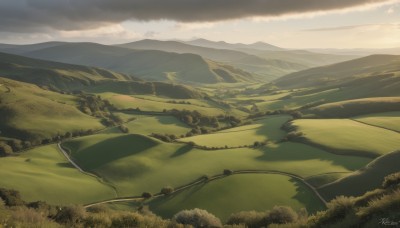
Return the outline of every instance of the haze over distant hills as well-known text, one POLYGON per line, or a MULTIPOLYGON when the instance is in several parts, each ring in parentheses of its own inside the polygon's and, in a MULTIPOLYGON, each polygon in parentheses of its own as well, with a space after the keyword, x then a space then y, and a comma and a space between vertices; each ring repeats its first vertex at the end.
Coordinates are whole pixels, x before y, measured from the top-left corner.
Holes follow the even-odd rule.
POLYGON ((4 52, 49 60, 100 67, 128 74, 132 74, 153 80, 170 81, 188 81, 202 83, 255 81, 271 81, 283 75, 312 67, 335 63, 355 58, 358 56, 322 54, 305 51, 294 51, 281 48, 262 42, 251 44, 231 44, 224 42, 215 42, 202 39, 191 41, 170 41, 144 40, 113 46, 90 43, 51 42, 27 45, 20 45, 0 44, 0 51, 4 52), (189 70, 194 75, 201 72, 202 76, 188 76, 189 70))

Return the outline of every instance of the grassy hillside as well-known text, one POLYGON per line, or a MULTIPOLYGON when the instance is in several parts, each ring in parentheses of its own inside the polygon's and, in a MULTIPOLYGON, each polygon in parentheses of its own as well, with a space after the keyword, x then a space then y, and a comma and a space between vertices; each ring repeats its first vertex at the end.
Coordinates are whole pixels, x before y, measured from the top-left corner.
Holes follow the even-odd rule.
POLYGON ((190 53, 199 55, 205 58, 217 61, 224 62, 232 62, 258 65, 262 65, 266 64, 266 60, 249 54, 237 51, 224 49, 217 49, 191 45, 176 41, 165 41, 151 40, 148 39, 119 45, 116 46, 120 47, 141 50, 156 50, 168 52, 183 53, 190 53))
POLYGON ((370 56, 331 65, 314 68, 290 74, 280 78, 275 81, 276 85, 287 88, 291 88, 312 87, 324 85, 341 84, 347 81, 353 80, 362 77, 374 76, 391 74, 393 72, 398 72, 398 68, 400 64, 400 56, 392 55, 373 55, 370 56))
POLYGON ((180 186, 190 182, 204 175, 213 175, 221 173, 223 169, 261 169, 287 171, 304 177, 318 174, 332 172, 346 172, 356 170, 366 165, 371 159, 365 158, 339 156, 304 145, 295 143, 274 144, 257 150, 247 148, 207 151, 192 148, 188 145, 165 143, 141 135, 131 134, 98 134, 100 135, 87 136, 64 142, 63 146, 70 149, 72 156, 84 169, 95 172, 115 184, 120 194, 124 196, 131 195, 139 195, 144 191, 155 193, 165 186, 180 186))
POLYGON ((307 67, 314 67, 332 64, 350 60, 354 59, 359 57, 355 55, 325 54, 318 53, 302 50, 263 50, 247 48, 239 48, 240 51, 255 55, 262 58, 269 60, 277 59, 295 63, 300 64, 307 67))
POLYGON ((102 69, 90 67, 66 64, 23 57, 22 56, 0 53, 0 75, 11 79, 35 84, 40 86, 58 90, 72 90, 79 89, 86 86, 92 85, 101 81, 108 80, 125 80, 129 78, 122 74, 117 73, 102 69))
POLYGON ((1 158, 0 163, 2 170, 0 173, 0 186, 5 188, 16 189, 20 191, 24 200, 31 201, 44 201, 54 204, 62 204, 66 205, 82 203, 87 203, 103 199, 115 197, 113 189, 100 183, 96 178, 85 175, 81 173, 67 161, 63 155, 58 150, 55 144, 36 148, 25 152, 18 156, 1 158))
POLYGON ((175 99, 194 99, 201 98, 202 94, 193 88, 189 86, 180 85, 160 82, 152 82, 130 81, 115 81, 111 82, 107 82, 87 87, 83 90, 89 93, 103 93, 110 92, 118 94, 131 95, 137 94, 144 95, 154 95, 162 97, 167 97, 175 99))
POLYGON ((176 195, 168 197, 164 197, 150 201, 150 210, 166 218, 170 218, 178 212, 185 209, 200 208, 207 210, 221 219, 226 220, 232 213, 247 210, 265 211, 277 205, 290 205, 295 209, 307 208, 310 213, 322 210, 324 206, 309 188, 302 183, 289 177, 271 174, 248 174, 244 175, 236 175, 217 180, 204 185, 192 187, 176 195))
POLYGON ((100 96, 108 100, 118 109, 134 109, 138 108, 143 111, 147 111, 162 112, 164 109, 169 110, 173 109, 184 110, 182 109, 191 110, 196 110, 203 114, 214 116, 225 114, 225 110, 208 105, 204 105, 200 106, 195 104, 183 104, 167 102, 172 99, 157 99, 150 97, 145 98, 138 96, 139 97, 134 96, 124 95, 112 93, 101 93, 100 96))
POLYGON ((8 79, 0 78, 0 127, 2 132, 2 136, 10 137, 25 140, 38 140, 55 136, 57 134, 64 134, 68 131, 95 129, 99 129, 103 127, 99 120, 83 113, 77 109, 77 102, 74 96, 60 94, 42 89, 34 85, 15 81, 8 79))
POLYGON ((283 138, 287 134, 282 130, 280 129, 282 125, 292 118, 289 116, 275 116, 273 117, 268 117, 258 121, 256 121, 252 124, 220 131, 211 134, 201 135, 180 139, 180 141, 187 142, 193 142, 197 145, 213 147, 225 147, 223 146, 234 147, 252 145, 257 141, 259 142, 272 141, 278 141, 283 138))
MULTIPOLYGON (((224 74, 221 74, 210 69, 209 63, 200 56, 193 54, 181 54, 150 50, 135 50, 113 46, 109 46, 92 43, 68 43, 70 44, 61 45, 24 53, 24 55, 31 57, 68 63, 100 67, 141 77, 146 79, 164 81, 173 81, 205 83, 210 83, 225 82, 224 74)), ((255 80, 247 74, 243 74, 241 79, 237 78, 234 82, 243 80, 250 81, 255 80)), ((231 70, 221 65, 219 68, 229 73, 231 70)), ((234 79, 236 75, 231 75, 234 79)), ((233 82, 228 80, 226 82, 233 82)))
MULTIPOLYGON (((164 134, 173 134, 177 136, 184 135, 192 129, 174 117, 170 116, 140 116, 138 115, 135 120, 128 123, 124 124, 129 130, 130 133, 134 133, 138 134, 149 135, 153 133, 164 134)), ((111 128, 106 130, 101 133, 121 133, 117 126, 116 128, 111 128)))
POLYGON ((396 111, 400 111, 400 97, 377 97, 375 98, 366 98, 362 99, 348 100, 340 102, 329 103, 317 106, 309 111, 319 116, 328 118, 337 117, 341 118, 350 117, 366 114, 384 112, 396 111))
POLYGON ((212 48, 204 47, 181 42, 173 41, 143 40, 120 45, 117 46, 121 47, 142 50, 156 50, 179 53, 189 53, 196 54, 208 59, 231 65, 259 75, 261 80, 270 80, 270 77, 275 78, 286 74, 308 68, 302 64, 286 60, 281 58, 277 59, 267 59, 243 52, 231 49, 226 49, 222 47, 212 48))
POLYGON ((361 156, 376 157, 393 151, 400 148, 400 134, 395 132, 377 127, 371 126, 351 120, 345 119, 320 119, 318 120, 305 119, 301 120, 296 120, 292 122, 292 126, 298 131, 303 133, 302 137, 309 143, 323 147, 333 152, 343 154, 355 154, 361 156))
POLYGON ((400 112, 387 112, 385 113, 379 113, 355 117, 354 120, 355 120, 371 125, 389 129, 400 132, 400 112))
POLYGON ((331 199, 338 195, 352 196, 356 196, 361 195, 368 191, 381 187, 382 182, 384 177, 392 173, 399 172, 400 170, 398 165, 400 161, 400 151, 398 150, 391 153, 386 154, 376 159, 370 163, 363 169, 357 171, 350 175, 331 183, 325 185, 320 187, 318 191, 329 199, 331 199))

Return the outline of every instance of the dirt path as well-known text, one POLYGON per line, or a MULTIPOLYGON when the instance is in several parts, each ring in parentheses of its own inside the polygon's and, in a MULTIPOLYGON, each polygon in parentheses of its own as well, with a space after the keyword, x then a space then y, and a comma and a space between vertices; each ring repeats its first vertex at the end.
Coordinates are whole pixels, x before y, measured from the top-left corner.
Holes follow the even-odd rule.
POLYGON ((100 183, 105 185, 108 187, 112 188, 114 192, 116 197, 118 197, 118 193, 116 187, 109 183, 103 180, 104 179, 92 173, 87 172, 85 171, 71 159, 66 151, 62 148, 61 143, 58 143, 57 146, 59 150, 70 163, 80 172, 86 175, 96 178, 100 183))

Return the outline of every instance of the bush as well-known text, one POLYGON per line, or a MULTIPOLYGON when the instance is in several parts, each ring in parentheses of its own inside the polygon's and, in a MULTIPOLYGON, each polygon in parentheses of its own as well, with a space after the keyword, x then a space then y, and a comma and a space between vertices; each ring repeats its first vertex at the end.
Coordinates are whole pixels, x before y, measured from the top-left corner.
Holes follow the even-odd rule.
POLYGON ((235 172, 232 170, 228 169, 224 169, 223 172, 224 175, 231 175, 235 172))
POLYGON ((116 217, 115 216, 112 220, 112 224, 111 227, 139 227, 142 222, 143 224, 143 216, 140 215, 135 213, 128 213, 130 214, 126 214, 116 217))
POLYGON ((161 189, 161 193, 165 195, 168 195, 174 192, 174 188, 171 187, 171 186, 167 186, 161 189))
POLYGON ((398 173, 394 173, 389 175, 385 177, 383 183, 382 182, 382 187, 386 189, 392 187, 393 187, 400 184, 400 172, 396 172, 398 173))
POLYGON ((8 156, 12 154, 13 154, 13 149, 11 148, 12 147, 4 143, 0 143, 0 157, 4 156, 8 156))
POLYGON ((142 196, 144 199, 148 199, 152 197, 152 194, 148 192, 144 192, 143 191, 142 196))
POLYGON ((265 212, 248 211, 244 211, 242 212, 235 213, 231 215, 230 214, 229 220, 228 218, 227 224, 232 225, 246 225, 246 227, 251 228, 256 228, 260 227, 261 222, 263 218, 264 218, 266 214, 265 212))
POLYGON ((284 224, 294 222, 297 220, 298 216, 297 214, 292 208, 284 206, 275 206, 271 211, 267 212, 266 216, 262 219, 261 224, 261 225, 266 226, 270 225, 271 224, 284 224))
POLYGON ((7 206, 15 206, 24 205, 25 203, 21 198, 21 197, 19 192, 15 190, 9 189, 0 188, 0 199, 2 199, 7 206))
POLYGON ((55 219, 57 222, 67 224, 76 224, 80 222, 84 219, 86 215, 86 211, 84 207, 80 205, 70 205, 72 206, 68 206, 61 208, 60 208, 59 212, 56 214, 55 219))
POLYGON ((122 133, 129 133, 129 128, 125 127, 127 126, 121 125, 120 124, 119 129, 122 133))
POLYGON ((188 210, 184 210, 177 213, 173 218, 173 220, 180 224, 191 225, 197 228, 210 227, 222 227, 222 223, 221 222, 218 218, 204 210, 203 210, 196 208, 197 209, 188 210))

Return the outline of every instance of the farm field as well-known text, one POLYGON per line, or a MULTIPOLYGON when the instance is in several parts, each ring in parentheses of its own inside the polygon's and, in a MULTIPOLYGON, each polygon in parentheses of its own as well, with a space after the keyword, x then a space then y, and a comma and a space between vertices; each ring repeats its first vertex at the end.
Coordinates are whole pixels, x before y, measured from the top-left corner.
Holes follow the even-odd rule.
POLYGON ((379 113, 373 114, 354 117, 353 119, 367 124, 392 130, 400 132, 400 112, 387 112, 385 113, 379 113))
POLYGON ((70 163, 58 150, 56 145, 53 144, 29 150, 17 157, 0 158, 0 165, 2 168, 2 172, 0 172, 0 185, 5 188, 18 189, 21 193, 24 200, 31 201, 45 200, 47 202, 54 204, 61 204, 68 205, 73 203, 78 204, 82 204, 92 202, 100 199, 116 197, 113 189, 101 183, 95 178, 81 173, 74 167, 70 163))
POLYGON ((293 173, 303 177, 330 172, 347 172, 356 170, 366 165, 371 160, 367 158, 353 157, 349 162, 349 157, 331 154, 327 152, 301 144, 293 143, 272 144, 265 148, 257 150, 248 148, 216 150, 199 150, 187 145, 166 143, 140 135, 128 134, 100 134, 66 141, 63 146, 69 149, 74 160, 85 169, 96 173, 107 179, 116 186, 121 196, 138 195, 146 191, 155 193, 165 186, 179 186, 190 182, 204 175, 214 175, 220 173, 224 169, 240 170, 244 169, 277 170, 293 173), (120 145, 116 150, 115 145, 120 145))
POLYGON ((322 210, 324 206, 311 190, 301 182, 289 177, 275 174, 241 174, 231 176, 211 182, 207 184, 192 187, 178 194, 173 195, 152 200, 148 203, 151 210, 168 219, 181 210, 193 208, 203 208, 217 216, 223 220, 227 219, 229 215, 235 212, 243 210, 249 210, 264 211, 276 205, 290 205, 295 209, 308 208, 310 213, 322 210))
POLYGON ((292 125, 296 128, 296 130, 303 133, 303 137, 310 143, 324 147, 335 153, 348 154, 355 154, 361 156, 375 157, 394 151, 400 147, 400 134, 389 130, 371 126, 348 119, 336 119, 314 120, 305 119, 303 120, 295 120, 292 125))
POLYGON ((116 94, 110 93, 104 93, 100 95, 106 99, 110 100, 111 103, 115 105, 116 108, 121 109, 134 109, 138 108, 143 111, 161 112, 165 109, 168 110, 175 109, 182 110, 184 109, 194 111, 192 110, 196 110, 203 114, 207 113, 209 115, 213 115, 217 116, 225 113, 225 111, 221 109, 213 107, 203 107, 195 105, 185 104, 178 104, 170 103, 162 101, 158 101, 145 99, 133 96, 116 94))
MULTIPOLYGON (((174 117, 170 116, 156 116, 136 115, 135 117, 131 116, 129 117, 133 118, 137 118, 134 120, 124 124, 124 126, 128 128, 129 132, 133 132, 138 134, 149 135, 153 133, 164 134, 173 134, 178 136, 183 135, 190 131, 192 129, 174 117)), ((113 127, 101 132, 102 133, 122 133, 117 127, 113 127)))
POLYGON ((283 138, 287 133, 279 128, 292 118, 289 116, 283 115, 281 116, 273 116, 264 118, 260 120, 255 121, 252 124, 228 129, 216 132, 211 134, 195 136, 186 138, 180 139, 180 141, 185 142, 194 142, 196 145, 212 147, 225 147, 223 146, 233 147, 253 145, 253 143, 257 141, 261 142, 268 141, 277 141, 283 138))

